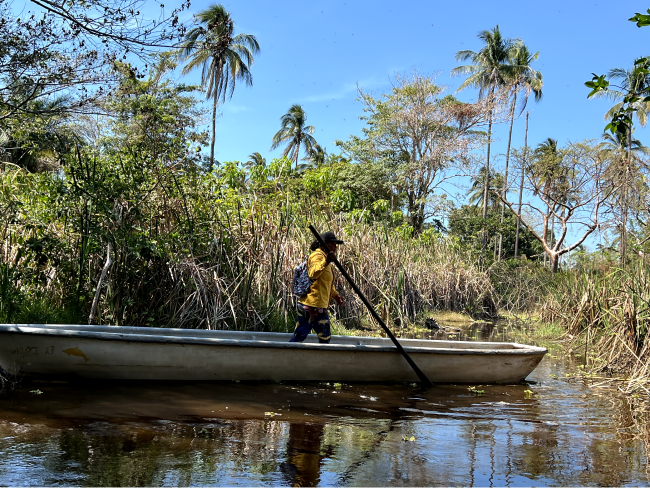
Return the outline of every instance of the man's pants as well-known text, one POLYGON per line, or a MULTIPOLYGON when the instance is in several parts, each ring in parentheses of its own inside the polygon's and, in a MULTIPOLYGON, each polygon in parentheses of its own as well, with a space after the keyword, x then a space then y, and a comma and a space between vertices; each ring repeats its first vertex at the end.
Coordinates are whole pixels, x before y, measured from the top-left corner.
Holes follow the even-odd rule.
POLYGON ((308 307, 298 302, 297 307, 297 312, 298 316, 295 330, 290 342, 303 342, 307 337, 313 328, 317 335, 320 343, 329 343, 331 336, 329 315, 326 308, 316 308, 308 307))

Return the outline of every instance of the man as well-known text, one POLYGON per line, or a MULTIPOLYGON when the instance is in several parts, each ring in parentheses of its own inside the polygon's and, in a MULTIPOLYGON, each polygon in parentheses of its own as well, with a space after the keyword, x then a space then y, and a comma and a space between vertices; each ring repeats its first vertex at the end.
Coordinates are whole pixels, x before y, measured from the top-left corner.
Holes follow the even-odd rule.
POLYGON ((308 277, 313 281, 307 293, 299 298, 297 305, 298 318, 293 336, 289 342, 300 342, 304 341, 313 328, 317 335, 320 343, 329 343, 331 336, 328 308, 332 299, 341 305, 344 301, 333 286, 333 272, 331 263, 336 257, 337 245, 341 245, 344 241, 338 240, 333 232, 325 232, 320 235, 327 246, 324 250, 316 239, 310 246, 311 252, 307 262, 308 277))

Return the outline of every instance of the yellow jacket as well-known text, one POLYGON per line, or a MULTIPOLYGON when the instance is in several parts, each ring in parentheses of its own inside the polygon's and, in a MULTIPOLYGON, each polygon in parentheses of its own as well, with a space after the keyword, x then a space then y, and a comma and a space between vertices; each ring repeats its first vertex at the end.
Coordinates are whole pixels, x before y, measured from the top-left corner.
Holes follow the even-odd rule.
POLYGON ((307 266, 309 278, 314 280, 308 292, 299 299, 299 302, 307 306, 317 308, 327 308, 332 298, 335 298, 338 294, 333 285, 333 275, 331 263, 326 263, 326 255, 320 248, 311 254, 308 259, 307 266))

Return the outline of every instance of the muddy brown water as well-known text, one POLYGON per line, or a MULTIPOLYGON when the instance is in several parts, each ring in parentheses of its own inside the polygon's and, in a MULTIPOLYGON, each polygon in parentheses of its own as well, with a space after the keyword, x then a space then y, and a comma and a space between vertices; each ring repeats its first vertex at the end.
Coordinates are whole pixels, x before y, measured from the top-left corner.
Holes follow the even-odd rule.
MULTIPOLYGON (((626 398, 612 391, 588 387, 583 381, 565 377, 577 370, 576 358, 561 355, 557 349, 550 352, 525 383, 516 385, 446 385, 423 391, 414 385, 398 384, 171 383, 86 382, 80 383, 24 382, 14 391, 0 394, 0 485, 39 486, 188 486, 194 485, 233 486, 603 486, 647 485, 650 480, 647 469, 647 437, 639 428, 626 398)), ((503 334, 480 328, 463 336, 504 340, 503 334)))

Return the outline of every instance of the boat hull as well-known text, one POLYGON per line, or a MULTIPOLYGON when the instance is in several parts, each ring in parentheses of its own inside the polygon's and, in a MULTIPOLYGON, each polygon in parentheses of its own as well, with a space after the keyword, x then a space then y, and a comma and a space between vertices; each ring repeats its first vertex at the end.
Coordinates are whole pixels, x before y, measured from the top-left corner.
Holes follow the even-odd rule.
MULTIPOLYGON (((214 380, 379 382, 394 381, 418 381, 416 374, 388 339, 364 337, 333 336, 331 345, 312 342, 288 343, 291 334, 93 326, 0 325, 0 366, 11 374, 47 376, 133 380, 214 380)), ((538 364, 546 352, 544 348, 508 343, 490 343, 445 341, 401 340, 402 346, 433 383, 513 383, 523 380, 538 364)))

